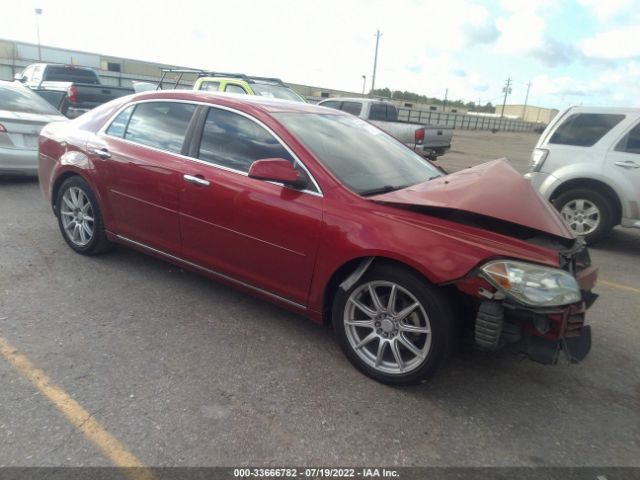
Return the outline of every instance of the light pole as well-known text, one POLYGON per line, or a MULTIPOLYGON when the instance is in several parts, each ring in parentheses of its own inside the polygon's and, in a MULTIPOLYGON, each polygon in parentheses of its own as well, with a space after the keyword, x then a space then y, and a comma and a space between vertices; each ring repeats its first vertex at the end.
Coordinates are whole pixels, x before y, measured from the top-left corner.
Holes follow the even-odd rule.
POLYGON ((36 22, 37 33, 38 55, 38 60, 40 61, 42 60, 41 51, 40 33, 39 28, 39 18, 43 11, 41 8, 35 8, 36 22))
POLYGON ((382 35, 382 33, 378 30, 377 29, 376 36, 376 43, 374 61, 373 71, 372 82, 371 90, 373 94, 373 92, 375 88, 375 84, 377 65, 378 52, 379 40, 382 35))
POLYGON ((363 83, 362 91, 362 95, 363 97, 365 96, 366 80, 366 75, 362 75, 363 83))

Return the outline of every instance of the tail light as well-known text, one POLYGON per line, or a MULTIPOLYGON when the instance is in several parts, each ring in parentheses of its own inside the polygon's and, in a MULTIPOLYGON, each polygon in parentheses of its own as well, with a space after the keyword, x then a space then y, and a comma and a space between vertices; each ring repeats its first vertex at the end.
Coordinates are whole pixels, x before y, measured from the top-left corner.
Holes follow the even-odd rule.
POLYGON ((0 122, 0 133, 7 133, 6 127, 2 124, 0 122))
POLYGON ((68 88, 67 92, 67 96, 69 100, 69 102, 75 104, 77 101, 77 87, 73 85, 72 85, 68 88))
POLYGON ((424 128, 420 128, 415 131, 415 141, 416 145, 423 145, 425 137, 425 130, 424 128))

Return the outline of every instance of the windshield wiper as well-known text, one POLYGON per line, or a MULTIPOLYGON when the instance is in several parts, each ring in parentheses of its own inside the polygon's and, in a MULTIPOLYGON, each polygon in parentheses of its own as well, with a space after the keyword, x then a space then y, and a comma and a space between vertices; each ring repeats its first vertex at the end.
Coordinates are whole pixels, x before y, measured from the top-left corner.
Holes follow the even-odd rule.
POLYGON ((364 196, 368 196, 386 193, 406 188, 411 185, 398 186, 384 185, 386 186, 366 190, 359 192, 359 195, 364 196))

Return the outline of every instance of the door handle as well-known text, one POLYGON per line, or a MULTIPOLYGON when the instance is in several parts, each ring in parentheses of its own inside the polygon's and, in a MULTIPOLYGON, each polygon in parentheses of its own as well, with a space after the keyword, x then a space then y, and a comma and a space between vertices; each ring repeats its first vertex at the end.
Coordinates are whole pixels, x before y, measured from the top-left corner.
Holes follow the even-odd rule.
POLYGON ((640 164, 639 164, 632 160, 625 160, 623 161, 617 161, 616 160, 615 165, 626 168, 640 168, 640 164))
POLYGON ((111 158, 111 154, 109 152, 106 148, 102 148, 98 149, 99 148, 94 148, 93 147, 92 152, 96 154, 101 158, 106 159, 111 158))
POLYGON ((210 182, 202 177, 185 174, 184 176, 183 174, 183 179, 187 182, 196 185, 205 187, 210 185, 210 182))

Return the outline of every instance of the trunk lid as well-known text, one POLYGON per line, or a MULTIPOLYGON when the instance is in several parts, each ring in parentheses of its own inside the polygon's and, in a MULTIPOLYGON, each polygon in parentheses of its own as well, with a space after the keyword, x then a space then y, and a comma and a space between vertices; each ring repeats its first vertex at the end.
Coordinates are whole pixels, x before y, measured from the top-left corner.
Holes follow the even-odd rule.
POLYGON ((38 137, 40 132, 45 125, 54 121, 66 120, 66 118, 60 115, 19 112, 0 110, 0 122, 4 127, 7 133, 2 133, 0 137, 0 145, 5 148, 11 148, 33 150, 37 150, 38 146, 38 137))

